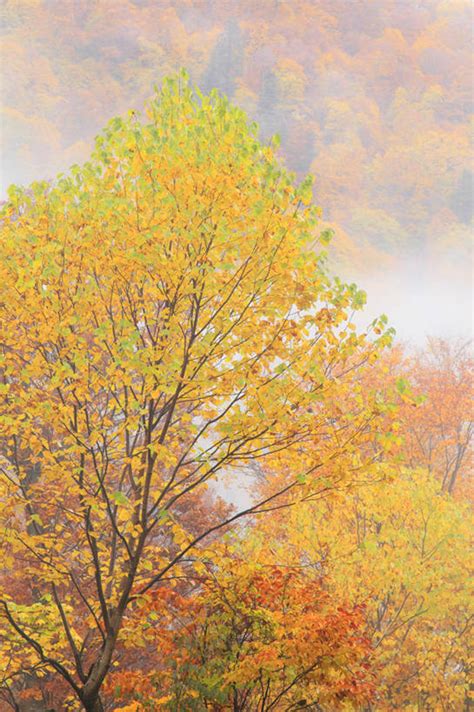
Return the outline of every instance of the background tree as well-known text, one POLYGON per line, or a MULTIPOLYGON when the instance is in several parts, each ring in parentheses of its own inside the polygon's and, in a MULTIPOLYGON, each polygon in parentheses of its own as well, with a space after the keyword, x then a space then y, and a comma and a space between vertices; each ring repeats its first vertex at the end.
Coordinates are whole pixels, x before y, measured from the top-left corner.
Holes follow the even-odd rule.
POLYGON ((427 472, 405 470, 391 477, 386 467, 381 469, 379 481, 356 488, 338 488, 317 503, 308 502, 260 521, 260 543, 252 559, 283 566, 298 566, 326 577, 332 597, 347 596, 350 604, 366 604, 366 633, 372 642, 376 692, 375 699, 367 708, 376 710, 425 709, 461 709, 466 702, 470 672, 469 641, 472 630, 473 610, 466 582, 472 569, 469 543, 472 536, 471 513, 468 504, 458 502, 442 490, 440 482, 427 472))
POLYGON ((472 440, 474 424, 472 418, 474 378, 471 344, 432 338, 428 342, 426 349, 419 351, 411 358, 406 359, 402 366, 413 388, 425 397, 419 408, 404 407, 400 414, 401 427, 404 437, 403 451, 410 465, 425 467, 437 476, 444 491, 472 499, 472 440))
POLYGON ((472 442, 473 428, 472 415, 473 391, 473 365, 471 344, 462 340, 450 340, 430 337, 423 348, 415 349, 398 345, 383 354, 374 367, 361 373, 364 393, 376 388, 379 392, 392 393, 393 403, 398 406, 391 416, 392 425, 387 421, 384 430, 396 429, 396 436, 392 449, 401 463, 413 469, 420 468, 428 470, 440 483, 443 490, 461 499, 472 501, 472 442))

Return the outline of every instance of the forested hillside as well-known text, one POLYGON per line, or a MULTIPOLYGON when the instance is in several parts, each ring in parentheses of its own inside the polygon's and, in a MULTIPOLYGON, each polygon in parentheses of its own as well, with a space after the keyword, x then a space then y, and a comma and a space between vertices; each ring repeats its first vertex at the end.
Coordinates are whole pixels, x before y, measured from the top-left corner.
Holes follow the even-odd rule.
POLYGON ((469 66, 471 6, 466 0, 425 0, 421 2, 338 0, 226 0, 97 0, 73 0, 60 4, 43 0, 7 0, 2 5, 4 83, 2 133, 5 183, 48 177, 87 156, 93 136, 110 116, 141 104, 164 74, 184 66, 204 90, 217 86, 258 121, 264 138, 278 132, 287 164, 300 175, 310 171, 316 175, 315 199, 324 209, 324 218, 339 229, 338 261, 357 266, 359 271, 392 263, 403 253, 442 265, 449 275, 466 269, 470 238, 472 176, 469 152, 469 119, 472 100, 469 72, 458 69, 469 66))

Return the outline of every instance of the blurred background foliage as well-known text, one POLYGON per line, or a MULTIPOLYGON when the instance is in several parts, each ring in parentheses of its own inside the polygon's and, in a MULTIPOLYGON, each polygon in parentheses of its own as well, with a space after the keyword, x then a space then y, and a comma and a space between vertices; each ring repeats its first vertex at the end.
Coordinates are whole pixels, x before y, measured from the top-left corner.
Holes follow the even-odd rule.
POLYGON ((316 175, 314 194, 326 220, 341 237, 335 244, 339 268, 371 273, 378 265, 390 270, 401 258, 436 265, 444 277, 469 278, 472 207, 472 171, 469 135, 472 95, 470 67, 472 7, 468 0, 423 0, 413 3, 396 0, 95 0, 4 0, 1 9, 2 38, 3 110, 1 125, 3 184, 47 178, 88 156, 94 135, 111 116, 142 105, 162 77, 183 66, 205 91, 217 86, 259 123, 264 138, 278 132, 285 161, 300 177, 309 171, 316 175))

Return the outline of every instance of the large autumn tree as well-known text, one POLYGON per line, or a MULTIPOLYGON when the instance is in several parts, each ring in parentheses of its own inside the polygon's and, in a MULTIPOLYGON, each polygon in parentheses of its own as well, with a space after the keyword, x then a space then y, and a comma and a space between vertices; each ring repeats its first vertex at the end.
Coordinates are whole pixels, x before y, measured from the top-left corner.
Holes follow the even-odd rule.
POLYGON ((273 144, 262 146, 244 114, 216 92, 204 96, 189 87, 184 76, 168 80, 149 103, 144 119, 134 113, 112 120, 99 138, 90 161, 49 183, 36 183, 26 190, 12 188, 2 214, 0 249, 0 365, 2 400, 0 407, 0 514, 3 559, 0 581, 1 690, 14 707, 17 691, 50 680, 72 697, 71 708, 105 709, 101 691, 113 663, 126 612, 168 579, 181 577, 209 535, 250 513, 263 513, 278 505, 278 487, 247 509, 187 526, 182 514, 216 477, 264 460, 288 471, 282 491, 308 495, 331 487, 330 479, 317 480, 326 463, 354 457, 354 443, 375 414, 370 410, 357 412, 356 425, 341 433, 325 417, 325 403, 338 398, 347 373, 371 360, 386 334, 373 341, 353 329, 351 314, 364 303, 357 289, 329 279, 314 246, 317 211, 310 203, 310 180, 297 185, 275 156, 273 144), (323 458, 305 445, 319 435, 324 442, 323 458))

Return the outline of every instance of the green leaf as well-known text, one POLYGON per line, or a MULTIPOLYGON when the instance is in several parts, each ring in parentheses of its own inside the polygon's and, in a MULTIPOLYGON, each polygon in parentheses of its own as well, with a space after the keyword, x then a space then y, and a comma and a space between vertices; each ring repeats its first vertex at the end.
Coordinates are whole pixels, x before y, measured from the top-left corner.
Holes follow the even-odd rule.
POLYGON ((405 393, 408 389, 409 387, 407 382, 403 378, 399 378, 396 382, 396 385, 397 391, 401 394, 405 393))
POLYGON ((129 505, 131 504, 129 499, 128 498, 123 492, 120 491, 116 491, 112 493, 111 497, 117 504, 122 505, 129 505))

